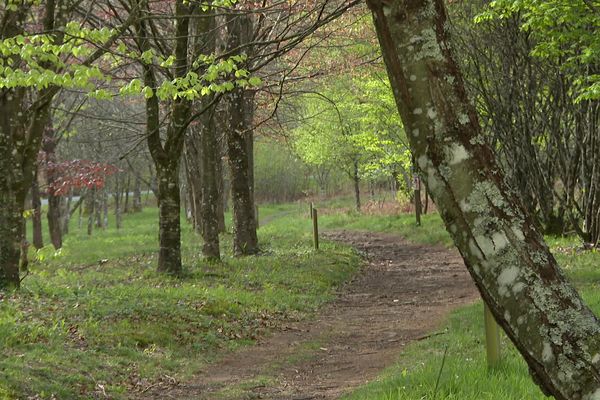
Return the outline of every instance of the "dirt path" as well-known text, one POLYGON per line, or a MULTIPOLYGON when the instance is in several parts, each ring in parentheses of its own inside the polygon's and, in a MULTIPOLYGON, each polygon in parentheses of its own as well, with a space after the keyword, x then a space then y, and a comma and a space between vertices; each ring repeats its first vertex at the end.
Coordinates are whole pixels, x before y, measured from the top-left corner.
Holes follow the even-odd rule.
POLYGON ((328 239, 350 244, 366 255, 368 263, 357 277, 340 290, 339 297, 323 309, 314 320, 290 324, 284 331, 277 332, 257 345, 228 355, 219 363, 209 367, 198 376, 196 382, 176 386, 167 393, 155 393, 161 398, 192 399, 272 399, 291 400, 336 399, 346 392, 376 377, 381 370, 392 364, 407 343, 420 339, 435 330, 453 308, 471 302, 477 298, 476 290, 458 254, 440 247, 413 244, 396 236, 369 232, 337 231, 324 234, 328 239))

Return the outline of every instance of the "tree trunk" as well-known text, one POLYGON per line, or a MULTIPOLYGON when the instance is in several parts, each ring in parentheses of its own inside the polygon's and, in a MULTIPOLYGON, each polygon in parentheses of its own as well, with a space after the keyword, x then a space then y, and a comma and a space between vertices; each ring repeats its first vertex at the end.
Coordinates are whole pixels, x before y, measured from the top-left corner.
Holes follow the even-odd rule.
POLYGON ((55 195, 54 186, 56 179, 54 165, 57 161, 56 152, 56 147, 58 143, 52 124, 51 120, 49 120, 43 135, 42 145, 42 149, 45 154, 47 168, 46 169, 46 179, 48 188, 47 192, 48 202, 48 208, 47 217, 50 239, 55 249, 62 248, 62 234, 60 220, 60 197, 55 195))
POLYGON ((84 198, 87 197, 87 193, 83 192, 79 195, 81 196, 80 201, 78 217, 78 229, 81 230, 83 222, 83 216, 84 202, 84 198))
POLYGON ((95 189, 94 206, 95 215, 94 220, 95 218, 95 224, 96 228, 101 228, 103 227, 102 218, 102 202, 101 193, 99 193, 98 189, 95 189))
POLYGON ((73 190, 71 189, 67 198, 63 212, 62 230, 62 234, 65 235, 69 233, 69 226, 72 212, 71 209, 73 194, 73 190))
MULTIPOLYGON (((180 96, 171 102, 170 118, 165 137, 164 146, 160 131, 160 106, 158 98, 154 95, 146 99, 146 136, 149 150, 156 168, 158 184, 159 220, 159 249, 158 271, 176 275, 181 274, 180 213, 179 165, 184 143, 191 106, 190 101, 180 96)), ((177 78, 185 77, 191 64, 188 59, 189 47, 189 26, 191 9, 189 3, 182 0, 176 0, 175 5, 175 60, 173 68, 173 75, 177 78)), ((148 51, 150 47, 147 22, 138 19, 134 25, 140 37, 139 43, 141 51, 148 51)), ((158 86, 154 66, 142 63, 144 81, 145 85, 155 90, 158 86)))
POLYGON ((240 99, 243 94, 241 90, 237 90, 229 95, 230 119, 231 126, 227 133, 228 135, 228 142, 229 164, 231 176, 231 187, 233 211, 234 255, 246 255, 258 253, 258 244, 254 214, 254 207, 252 201, 248 179, 248 167, 247 146, 243 134, 244 128, 243 119, 239 118, 238 112, 239 108, 236 104, 240 99))
MULTIPOLYGON (((248 124, 249 120, 244 112, 248 109, 247 100, 244 99, 245 91, 239 87, 227 94, 227 143, 231 181, 231 189, 233 208, 233 214, 234 254, 237 256, 255 254, 259 252, 254 213, 254 204, 252 200, 249 166, 248 143, 246 135, 252 127, 248 124)), ((228 17, 227 25, 228 29, 228 49, 238 48, 242 42, 242 37, 248 31, 251 21, 247 15, 237 15, 233 14, 228 17)))
POLYGON ((102 204, 102 210, 103 214, 102 223, 102 228, 107 230, 109 221, 108 218, 108 190, 106 187, 103 189, 102 204))
POLYGON ((129 200, 130 184, 131 176, 128 172, 127 177, 127 179, 126 184, 124 190, 125 199, 124 201, 123 212, 128 214, 129 210, 129 200))
POLYGON ((94 220, 96 201, 96 189, 92 188, 88 190, 87 197, 88 206, 87 211, 88 214, 87 231, 88 236, 91 236, 93 232, 94 220))
POLYGON ((32 240, 33 244, 36 249, 40 249, 44 247, 43 238, 42 228, 41 207, 41 202, 38 179, 37 178, 37 171, 32 181, 31 190, 31 198, 33 211, 32 218, 32 240))
POLYGON ((196 127, 192 127, 188 132, 186 136, 184 153, 187 178, 188 182, 188 191, 190 199, 190 206, 192 217, 192 222, 194 229, 197 233, 201 234, 203 228, 201 216, 203 179, 202 166, 202 161, 203 157, 199 133, 196 127))
POLYGON ((23 218, 23 228, 21 245, 20 250, 20 257, 19 266, 20 272, 27 272, 28 270, 29 258, 28 260, 29 243, 26 238, 27 236, 26 232, 27 228, 26 220, 23 218))
POLYGON ((142 182, 140 176, 136 174, 134 189, 133 194, 133 204, 132 208, 134 213, 137 213, 142 211, 142 207, 141 186, 142 182))
POLYGON ((220 234, 226 232, 225 219, 225 212, 228 208, 228 202, 230 194, 228 177, 226 172, 227 168, 224 162, 224 157, 228 154, 227 147, 227 138, 228 124, 227 120, 228 118, 227 105, 225 101, 221 101, 216 107, 213 122, 215 126, 215 133, 222 133, 217 137, 216 168, 217 189, 220 201, 217 206, 217 215, 219 230, 220 234))
POLYGON ((466 94, 462 76, 452 55, 447 28, 444 0, 368 0, 397 104, 418 166, 445 223, 483 297, 497 320, 528 363, 534 379, 543 391, 559 400, 590 400, 600 398, 600 324, 562 273, 529 214, 507 186, 490 150, 484 143, 476 111, 466 94))
POLYGON ((218 228, 220 233, 226 232, 225 217, 225 211, 227 207, 228 195, 227 185, 224 174, 223 162, 220 151, 217 154, 217 161, 216 168, 217 188, 219 199, 217 206, 217 212, 218 228))
POLYGON ((49 235, 50 233, 50 239, 55 249, 59 250, 62 246, 62 237, 61 220, 60 207, 61 197, 48 194, 48 211, 47 216, 49 235))
MULTIPOLYGON (((217 179, 217 166, 218 150, 214 120, 214 106, 209 111, 205 112, 202 118, 203 124, 200 136, 202 151, 202 199, 201 206, 202 234, 204 242, 202 251, 204 256, 208 259, 216 260, 220 259, 219 227, 218 212, 218 206, 221 200, 218 192, 217 179)), ((210 97, 207 101, 211 101, 210 97)))
POLYGON ((361 211, 360 187, 360 183, 359 166, 358 161, 354 161, 353 166, 353 174, 352 176, 354 185, 355 205, 356 211, 359 212, 361 211))
POLYGON ((118 172, 115 176, 115 189, 113 197, 114 197, 115 213, 115 217, 116 229, 121 229, 122 225, 121 198, 122 200, 121 189, 121 177, 118 172))
POLYGON ((180 208, 179 175, 175 164, 172 168, 164 168, 157 166, 159 202, 159 248, 158 271, 167 273, 178 274, 181 272, 181 253, 180 242, 181 238, 180 223, 180 208))

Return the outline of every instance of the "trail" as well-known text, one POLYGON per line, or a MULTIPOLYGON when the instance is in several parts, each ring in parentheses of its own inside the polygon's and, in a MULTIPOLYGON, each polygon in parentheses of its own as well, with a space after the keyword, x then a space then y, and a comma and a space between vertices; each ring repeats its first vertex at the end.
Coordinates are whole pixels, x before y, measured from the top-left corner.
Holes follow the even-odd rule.
POLYGON ((225 356, 220 362, 209 366, 191 382, 181 384, 164 391, 146 393, 146 398, 209 399, 267 399, 292 400, 336 399, 345 393, 373 379, 385 368, 393 364, 404 347, 411 342, 425 338, 437 328, 452 309, 473 302, 477 297, 477 292, 458 253, 439 247, 411 243, 397 236, 371 232, 335 231, 324 234, 327 239, 352 245, 365 255, 367 263, 359 274, 350 282, 340 289, 337 298, 321 310, 315 319, 293 323, 255 346, 225 356))

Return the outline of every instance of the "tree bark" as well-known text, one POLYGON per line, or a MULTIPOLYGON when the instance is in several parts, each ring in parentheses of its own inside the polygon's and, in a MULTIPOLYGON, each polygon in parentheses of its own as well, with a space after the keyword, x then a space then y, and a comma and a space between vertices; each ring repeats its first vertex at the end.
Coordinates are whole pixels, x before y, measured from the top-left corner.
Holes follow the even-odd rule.
MULTIPOLYGON (((250 128, 248 119, 244 112, 248 107, 245 98, 245 91, 240 88, 236 88, 227 95, 227 143, 231 182, 231 189, 233 208, 234 255, 238 256, 254 254, 259 252, 251 189, 250 185, 248 143, 246 136, 250 128)), ((232 49, 238 48, 242 43, 251 22, 248 16, 231 14, 228 18, 227 24, 228 28, 228 35, 227 48, 232 49)))
POLYGON ((131 177, 130 173, 127 173, 127 179, 126 184, 124 190, 124 197, 125 195, 123 210, 124 214, 129 212, 129 199, 130 183, 131 177))
POLYGON ((202 222, 201 218, 203 175, 202 170, 202 147, 200 141, 198 130, 193 126, 186 135, 184 152, 186 171, 188 183, 188 191, 190 199, 190 208, 192 216, 192 223, 195 231, 200 234, 202 233, 202 222))
POLYGON ((36 173, 33 179, 31 187, 31 198, 33 211, 32 218, 32 240, 33 244, 36 249, 41 249, 44 245, 43 240, 41 211, 41 202, 38 179, 37 176, 37 168, 36 173))
POLYGON ((142 211, 142 205, 141 186, 142 182, 140 176, 136 174, 133 195, 133 200, 132 209, 134 213, 137 213, 142 211))
POLYGON ((169 168, 165 168, 157 166, 159 202, 159 252, 158 271, 173 274, 179 274, 181 271, 181 243, 180 209, 179 174, 175 164, 169 168))
POLYGON ((96 188, 89 188, 87 195, 87 200, 88 206, 87 210, 88 214, 87 231, 88 236, 92 236, 94 224, 94 219, 96 204, 96 188))
POLYGON ((66 236, 69 232, 69 227, 72 211, 71 212, 71 207, 73 195, 73 189, 71 189, 68 196, 63 210, 62 227, 62 234, 66 236))
POLYGON ((204 114, 202 119, 203 123, 202 131, 200 135, 202 150, 202 180, 203 184, 202 189, 201 215, 202 225, 202 234, 204 242, 202 250, 204 256, 208 259, 216 260, 220 259, 219 227, 218 212, 218 206, 221 200, 218 192, 217 179, 217 163, 218 151, 215 126, 214 121, 214 107, 204 114))
MULTIPOLYGON (((158 271, 176 275, 181 275, 180 214, 179 164, 184 144, 185 135, 189 121, 191 105, 189 100, 179 96, 171 102, 170 118, 166 133, 164 144, 160 132, 160 105, 157 97, 154 95, 146 99, 146 128, 147 144, 156 168, 158 183, 159 221, 159 246, 158 271)), ((183 78, 187 75, 188 69, 191 64, 188 59, 189 47, 189 31, 190 15, 192 11, 190 4, 182 0, 177 0, 175 4, 175 34, 176 40, 174 46, 175 60, 172 74, 176 78, 183 78)), ((135 27, 141 38, 138 43, 142 52, 150 50, 149 29, 146 21, 138 20, 135 27)), ((144 84, 156 92, 158 85, 154 67, 142 62, 144 84)))
POLYGON ((113 197, 114 197, 115 213, 115 217, 116 229, 121 229, 122 225, 122 219, 121 202, 122 198, 121 189, 121 182, 122 178, 120 172, 115 175, 115 189, 113 197))
POLYGON ((561 271, 529 214, 507 185, 489 147, 485 146, 475 108, 467 97, 462 76, 452 55, 444 0, 368 0, 397 104, 419 169, 448 229, 483 297, 497 320, 529 365, 533 378, 543 391, 559 400, 591 400, 600 398, 600 324, 561 271))
POLYGON ((55 172, 53 166, 57 162, 56 149, 58 142, 55 136, 55 132, 52 126, 51 120, 49 120, 45 130, 42 142, 42 149, 45 154, 47 168, 46 169, 46 179, 48 187, 47 193, 48 201, 48 205, 47 220, 50 239, 55 249, 59 250, 62 246, 62 238, 60 204, 60 197, 55 195, 53 188, 56 180, 55 172))
POLYGON ((108 215, 108 190, 105 186, 103 189, 102 196, 102 228, 107 230, 109 222, 108 215))

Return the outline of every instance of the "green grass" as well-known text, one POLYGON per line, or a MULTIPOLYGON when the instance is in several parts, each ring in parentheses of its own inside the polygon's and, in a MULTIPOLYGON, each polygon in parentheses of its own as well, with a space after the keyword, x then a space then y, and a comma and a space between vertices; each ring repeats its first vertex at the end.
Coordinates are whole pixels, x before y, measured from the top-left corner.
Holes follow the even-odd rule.
POLYGON ((206 264, 200 256, 201 241, 185 223, 182 242, 185 276, 181 279, 156 274, 157 211, 154 207, 125 217, 123 230, 98 230, 90 237, 73 222, 60 256, 48 249, 42 250, 43 260, 31 263, 32 274, 24 279, 20 293, 0 296, 0 398, 92 398, 98 397, 127 398, 127 393, 145 388, 165 375, 184 381, 224 351, 248 344, 285 320, 304 318, 330 299, 335 287, 348 279, 358 269, 360 258, 346 247, 325 243, 318 253, 311 249, 310 223, 292 206, 261 207, 262 217, 276 216, 258 232, 264 254, 240 259, 230 256, 231 240, 229 235, 223 235, 223 248, 226 253, 221 264, 206 264))
POLYGON ((399 234, 414 242, 433 244, 442 244, 448 247, 452 246, 452 239, 443 226, 439 217, 437 214, 431 214, 423 215, 421 220, 422 226, 420 227, 416 226, 414 215, 407 214, 393 215, 389 216, 385 215, 363 215, 353 211, 345 213, 340 213, 326 214, 319 218, 319 223, 322 228, 327 229, 343 229, 366 230, 397 234, 399 234))
MULTIPOLYGON (((482 302, 454 311, 447 322, 440 329, 444 333, 408 346, 395 365, 387 370, 375 381, 345 396, 344 400, 540 400, 547 399, 530 378, 526 364, 506 337, 502 336, 502 362, 496 369, 488 370, 485 357, 482 302), (436 393, 435 387, 446 349, 447 354, 436 393)), ((438 214, 423 215, 423 227, 415 227, 414 215, 386 216, 363 216, 351 212, 326 215, 321 219, 321 225, 328 228, 358 229, 394 233, 416 242, 451 246, 451 239, 445 230, 438 214)), ((547 237, 547 242, 569 278, 578 288, 585 301, 596 313, 600 315, 600 251, 579 251, 581 243, 574 237, 547 237)))

